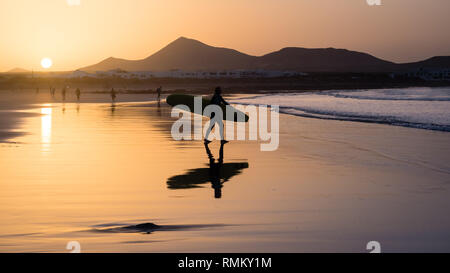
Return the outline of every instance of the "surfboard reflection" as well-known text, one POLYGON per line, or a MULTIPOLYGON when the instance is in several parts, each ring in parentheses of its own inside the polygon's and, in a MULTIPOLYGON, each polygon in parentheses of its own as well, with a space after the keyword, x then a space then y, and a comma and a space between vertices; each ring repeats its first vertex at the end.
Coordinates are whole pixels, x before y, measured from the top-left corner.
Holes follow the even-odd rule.
POLYGON ((208 168, 189 169, 185 174, 174 176, 168 179, 167 183, 168 189, 180 189, 199 188, 201 184, 211 183, 211 186, 214 190, 214 198, 222 198, 222 188, 224 183, 229 181, 232 177, 241 173, 243 169, 248 168, 249 164, 246 162, 224 163, 224 145, 222 142, 219 152, 219 159, 216 161, 207 143, 205 144, 205 148, 209 161, 208 168))

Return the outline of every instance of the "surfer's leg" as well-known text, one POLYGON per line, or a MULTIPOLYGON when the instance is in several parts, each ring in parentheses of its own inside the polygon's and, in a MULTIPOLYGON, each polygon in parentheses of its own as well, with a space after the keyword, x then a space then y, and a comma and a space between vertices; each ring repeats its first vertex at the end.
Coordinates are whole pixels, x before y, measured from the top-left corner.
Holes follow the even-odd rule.
POLYGON ((220 140, 223 141, 224 141, 224 125, 222 120, 218 121, 220 120, 217 121, 218 123, 220 135, 220 140))
POLYGON ((211 132, 214 127, 216 122, 214 118, 212 119, 210 119, 209 124, 209 126, 205 135, 205 141, 208 141, 209 136, 211 132))
POLYGON ((227 143, 230 141, 225 140, 224 133, 224 125, 223 121, 220 121, 219 124, 220 128, 220 132, 221 142, 222 145, 227 143))

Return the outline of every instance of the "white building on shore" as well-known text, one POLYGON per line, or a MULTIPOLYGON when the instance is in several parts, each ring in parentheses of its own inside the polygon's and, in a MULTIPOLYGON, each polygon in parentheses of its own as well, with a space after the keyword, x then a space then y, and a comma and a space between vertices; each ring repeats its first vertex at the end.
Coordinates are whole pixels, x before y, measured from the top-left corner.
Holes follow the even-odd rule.
POLYGON ((86 77, 99 78, 118 77, 126 79, 139 79, 162 78, 189 78, 193 79, 238 78, 265 78, 288 77, 307 75, 308 74, 292 71, 279 71, 257 70, 234 70, 212 71, 190 71, 174 70, 157 72, 147 71, 127 71, 119 69, 113 69, 115 70, 103 71, 97 71, 92 73, 79 70, 77 70, 64 76, 70 78, 81 78, 86 77))
POLYGON ((439 69, 437 68, 431 69, 425 68, 421 68, 419 69, 406 72, 396 73, 392 73, 391 76, 392 78, 401 77, 414 78, 421 79, 427 81, 450 81, 450 69, 446 68, 439 69))

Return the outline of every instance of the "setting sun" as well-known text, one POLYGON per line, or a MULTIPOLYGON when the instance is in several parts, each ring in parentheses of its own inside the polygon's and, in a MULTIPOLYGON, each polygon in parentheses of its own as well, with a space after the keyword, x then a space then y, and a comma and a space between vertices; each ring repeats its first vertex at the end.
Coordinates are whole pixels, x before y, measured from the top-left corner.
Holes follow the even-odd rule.
POLYGON ((50 68, 52 65, 52 60, 49 58, 43 58, 41 61, 41 66, 46 69, 50 68))

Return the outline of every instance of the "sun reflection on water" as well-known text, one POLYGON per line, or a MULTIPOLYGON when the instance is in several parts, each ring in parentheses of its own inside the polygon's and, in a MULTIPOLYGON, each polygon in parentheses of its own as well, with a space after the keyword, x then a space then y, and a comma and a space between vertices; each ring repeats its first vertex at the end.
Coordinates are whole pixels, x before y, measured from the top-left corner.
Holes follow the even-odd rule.
MULTIPOLYGON (((51 138, 52 128, 52 108, 50 107, 44 107, 46 108, 41 108, 41 115, 42 113, 41 120, 41 135, 42 151, 47 153, 50 149, 51 138)), ((43 105, 46 106, 52 106, 50 105, 43 105)))

